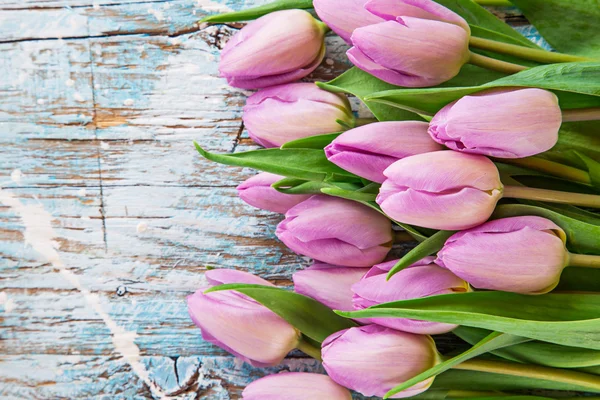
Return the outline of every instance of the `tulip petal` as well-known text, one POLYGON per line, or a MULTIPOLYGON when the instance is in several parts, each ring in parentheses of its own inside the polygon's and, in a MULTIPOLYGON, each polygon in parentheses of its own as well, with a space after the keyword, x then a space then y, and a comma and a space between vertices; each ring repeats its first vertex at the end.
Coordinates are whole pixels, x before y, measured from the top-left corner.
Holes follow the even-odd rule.
POLYGON ((317 399, 336 400, 351 400, 352 397, 349 391, 336 383, 327 376, 322 374, 298 372, 285 372, 267 376, 257 380, 248 385, 244 390, 242 394, 242 400, 280 400, 285 397, 286 400, 313 400, 317 399))
POLYGON ((279 213, 284 214, 291 208, 310 197, 310 195, 292 195, 279 192, 270 186, 285 177, 278 175, 264 172, 256 175, 248 179, 237 187, 239 197, 247 203, 255 207, 266 210, 279 213))
POLYGON ((356 28, 380 22, 384 20, 367 11, 364 7, 367 0, 313 0, 313 6, 320 19, 345 41, 351 45, 351 35, 356 28))

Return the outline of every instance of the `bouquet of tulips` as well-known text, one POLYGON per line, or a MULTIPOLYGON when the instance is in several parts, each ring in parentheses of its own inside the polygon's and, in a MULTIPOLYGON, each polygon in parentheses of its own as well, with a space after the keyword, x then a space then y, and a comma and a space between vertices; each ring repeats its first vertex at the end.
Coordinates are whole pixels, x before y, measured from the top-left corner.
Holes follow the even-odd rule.
POLYGON ((366 396, 433 399, 564 398, 566 391, 600 393, 600 269, 600 196, 600 60, 599 10, 587 0, 512 0, 560 53, 538 47, 472 0, 281 0, 261 7, 205 18, 210 23, 251 21, 229 40, 222 52, 219 69, 232 87, 258 90, 248 98, 242 119, 252 140, 266 149, 230 154, 213 154, 196 145, 201 155, 212 161, 265 171, 238 185, 239 196, 249 205, 285 215, 275 234, 292 251, 315 260, 312 266, 293 274, 294 291, 278 288, 261 278, 243 271, 216 269, 205 272, 209 284, 188 297, 189 314, 205 339, 257 367, 277 366, 293 348, 321 361, 326 374, 287 373, 268 376, 252 383, 243 391, 243 399, 351 399, 351 390, 366 396), (350 46, 346 54, 353 67, 330 82, 298 82, 320 66, 326 51, 324 36, 331 30, 350 46), (439 335, 451 332, 472 346, 463 352, 442 355, 437 349, 439 335), (375 118, 356 118, 347 95, 358 98, 375 118), (399 258, 393 246, 412 241, 414 248, 399 258), (544 397, 527 395, 530 389, 545 389, 544 397))

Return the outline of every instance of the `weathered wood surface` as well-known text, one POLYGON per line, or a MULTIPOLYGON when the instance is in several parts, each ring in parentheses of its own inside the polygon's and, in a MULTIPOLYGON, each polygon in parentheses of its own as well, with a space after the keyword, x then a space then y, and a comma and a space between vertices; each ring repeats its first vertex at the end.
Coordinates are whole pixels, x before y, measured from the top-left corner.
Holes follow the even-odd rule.
MULTIPOLYGON (((206 266, 246 269, 282 285, 289 285, 292 272, 308 263, 276 241, 273 233, 280 216, 250 208, 236 197, 235 186, 254 172, 210 163, 198 157, 191 143, 194 139, 213 151, 232 152, 253 148, 241 126, 241 108, 248 93, 227 86, 217 75, 218 53, 236 26, 197 27, 196 22, 204 14, 242 8, 267 1, 179 0, 0 0, 0 398, 24 399, 125 398, 236 399, 244 385, 267 372, 242 364, 216 347, 204 343, 188 318, 184 298, 202 284, 206 266)), ((332 36, 327 38, 328 56, 313 78, 327 80, 347 68, 344 43, 332 36)), ((318 363, 297 353, 269 372, 284 370, 317 370, 318 363)), ((355 103, 360 114, 365 110, 355 103)))

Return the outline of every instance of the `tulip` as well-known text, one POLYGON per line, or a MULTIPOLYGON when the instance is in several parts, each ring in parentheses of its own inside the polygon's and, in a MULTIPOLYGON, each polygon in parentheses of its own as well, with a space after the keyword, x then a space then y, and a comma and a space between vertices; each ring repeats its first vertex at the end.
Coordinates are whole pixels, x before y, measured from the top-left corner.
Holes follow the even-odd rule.
POLYGON ((385 179, 383 171, 396 161, 405 157, 417 154, 440 150, 444 148, 434 142, 427 133, 428 123, 416 121, 391 121, 374 123, 355 128, 343 133, 335 139, 325 149, 326 156, 331 162, 348 171, 372 181, 382 183, 385 179))
MULTIPOLYGON (((352 286, 354 309, 361 310, 378 304, 395 301, 413 299, 436 295, 467 292, 469 288, 468 284, 448 270, 433 264, 434 257, 426 257, 415 264, 396 273, 390 280, 386 281, 387 274, 397 262, 396 260, 376 265, 357 283, 352 286)), ((451 331, 458 325, 401 318, 369 318, 360 320, 361 322, 372 323, 406 332, 421 334, 439 334, 451 331)))
POLYGON ((264 172, 256 175, 248 179, 237 187, 239 197, 248 204, 257 208, 279 213, 284 214, 291 208, 301 202, 309 198, 310 195, 285 194, 277 191, 271 185, 285 177, 274 174, 264 172))
MULTIPOLYGON (((226 291, 203 293, 208 287, 204 287, 187 297, 188 311, 193 321, 201 330, 203 339, 229 352, 256 367, 273 366, 279 364, 288 353, 297 346, 300 340, 300 333, 284 320, 270 310, 247 296, 234 291, 226 291)), ((223 269, 207 271, 205 275, 211 286, 230 283, 242 283, 274 286, 268 282, 247 272, 223 269)))
POLYGON ((244 124, 253 140, 265 147, 278 147, 289 141, 306 137, 341 131, 344 127, 337 122, 338 120, 349 126, 354 126, 354 119, 348 99, 343 95, 331 93, 321 89, 312 83, 295 83, 273 87, 258 91, 248 98, 243 115, 244 124))
POLYGON ((354 29, 351 39, 353 46, 346 54, 355 66, 391 84, 409 87, 422 87, 438 85, 456 76, 462 66, 470 60, 469 44, 470 30, 467 23, 459 16, 441 5, 429 0, 401 0, 394 2, 387 0, 371 0, 365 6, 367 10, 386 21, 354 29))
POLYGON ((280 240, 295 252, 329 264, 352 267, 367 267, 382 261, 390 250, 393 240, 391 222, 383 215, 370 207, 349 200, 321 195, 316 195, 292 208, 286 213, 286 217, 277 227, 276 234, 280 240))
POLYGON ((383 183, 376 201, 387 215, 397 221, 434 229, 451 230, 467 229, 485 222, 491 215, 498 200, 502 197, 503 189, 496 166, 487 157, 450 151, 439 151, 407 157, 394 163, 383 172, 388 179, 383 183))
POLYGON ((245 89, 256 89, 290 82, 303 78, 312 72, 321 62, 325 54, 324 35, 326 27, 319 21, 315 19, 307 11, 294 9, 274 12, 264 16, 248 24, 229 40, 222 52, 219 68, 221 76, 225 77, 230 85, 245 89))
POLYGON ((552 92, 535 88, 525 89, 493 89, 466 96, 442 108, 431 121, 429 131, 432 138, 439 143, 457 151, 479 154, 502 158, 521 158, 541 153, 550 149, 556 144, 562 120, 561 110, 557 98, 552 92))
POLYGON ((568 262, 569 255, 565 247, 566 236, 563 230, 550 220, 535 216, 524 216, 493 220, 474 228, 454 234, 446 242, 443 248, 438 254, 436 262, 471 284, 474 288, 506 291, 527 294, 541 294, 549 292, 558 284, 561 273, 568 262))
MULTIPOLYGON (((435 345, 430 336, 420 335, 398 331, 378 325, 366 325, 368 326, 355 327, 334 333, 323 342, 322 349, 323 366, 331 378, 340 385, 361 393, 366 396, 374 396, 383 397, 390 389, 436 365, 439 360, 435 345)), ((392 398, 401 398, 414 396, 427 390, 434 380, 432 377, 393 396, 392 398)))
POLYGON ((364 7, 368 0, 313 0, 313 6, 320 19, 345 41, 351 45, 351 37, 352 33, 356 28, 385 21, 383 19, 371 13, 364 7))
POLYGON ((298 271, 293 274, 294 288, 295 292, 312 298, 318 301, 332 309, 347 311, 353 311, 351 286, 361 279, 369 270, 368 268, 352 268, 335 266, 316 262, 307 269, 298 271))
POLYGON ((287 400, 313 400, 317 399, 330 400, 351 400, 352 396, 347 389, 339 385, 325 375, 315 373, 290 372, 271 375, 264 377, 253 382, 246 387, 242 394, 242 400, 280 400, 284 398, 287 400))

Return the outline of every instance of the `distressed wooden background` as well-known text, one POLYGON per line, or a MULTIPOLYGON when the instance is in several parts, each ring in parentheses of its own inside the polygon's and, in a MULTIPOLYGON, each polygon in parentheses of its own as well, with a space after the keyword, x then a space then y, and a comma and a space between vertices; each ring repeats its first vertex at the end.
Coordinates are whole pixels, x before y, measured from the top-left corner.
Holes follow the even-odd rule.
MULTIPOLYGON (((191 144, 194 139, 211 151, 234 152, 253 148, 241 122, 241 110, 248 92, 228 87, 217 74, 218 51, 239 26, 198 26, 196 21, 205 14, 239 9, 266 2, 257 0, 0 0, 0 397, 4 399, 237 399, 244 385, 267 372, 247 366, 212 345, 204 343, 186 312, 185 297, 204 283, 203 272, 208 266, 249 270, 278 283, 289 286, 291 273, 307 264, 307 260, 291 253, 273 235, 280 216, 250 208, 236 197, 235 186, 254 172, 207 162, 199 157, 191 144)), ((327 57, 311 79, 329 80, 348 67, 342 40, 329 36, 327 57)), ((297 353, 269 372, 284 370, 317 370, 318 363, 297 353)), ((524 21, 510 10, 504 10, 518 26, 524 21)), ((518 28, 539 40, 529 25, 518 28)), ((355 102, 359 114, 367 113, 355 102)))

